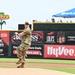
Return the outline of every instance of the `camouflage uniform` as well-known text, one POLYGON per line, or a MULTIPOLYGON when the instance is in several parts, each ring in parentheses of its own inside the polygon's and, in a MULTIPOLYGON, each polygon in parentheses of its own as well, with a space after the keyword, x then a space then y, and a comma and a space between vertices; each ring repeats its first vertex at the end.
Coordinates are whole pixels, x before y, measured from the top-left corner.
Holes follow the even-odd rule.
POLYGON ((26 27, 23 31, 25 35, 23 36, 22 37, 22 43, 18 46, 17 51, 17 57, 23 61, 21 62, 25 62, 25 58, 26 52, 30 46, 31 44, 31 31, 29 27, 27 29, 26 27))

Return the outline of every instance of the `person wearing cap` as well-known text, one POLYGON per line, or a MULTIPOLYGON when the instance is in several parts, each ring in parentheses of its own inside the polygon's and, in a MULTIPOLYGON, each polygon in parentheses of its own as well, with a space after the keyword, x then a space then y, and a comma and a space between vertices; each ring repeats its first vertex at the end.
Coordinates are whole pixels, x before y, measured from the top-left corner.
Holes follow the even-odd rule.
POLYGON ((24 27, 25 25, 25 27, 23 31, 21 33, 17 34, 22 40, 21 44, 17 47, 17 56, 19 59, 17 63, 15 63, 20 65, 16 67, 19 68, 24 68, 25 62, 26 51, 27 51, 31 44, 31 34, 32 36, 31 31, 29 25, 28 21, 27 23, 26 21, 24 27))

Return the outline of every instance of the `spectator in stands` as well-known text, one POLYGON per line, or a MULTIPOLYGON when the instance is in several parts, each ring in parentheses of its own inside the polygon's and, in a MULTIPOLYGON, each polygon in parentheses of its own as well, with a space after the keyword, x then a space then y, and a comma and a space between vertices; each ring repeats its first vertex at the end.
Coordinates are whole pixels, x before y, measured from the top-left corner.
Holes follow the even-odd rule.
POLYGON ((51 20, 54 24, 55 20, 53 17, 51 20))

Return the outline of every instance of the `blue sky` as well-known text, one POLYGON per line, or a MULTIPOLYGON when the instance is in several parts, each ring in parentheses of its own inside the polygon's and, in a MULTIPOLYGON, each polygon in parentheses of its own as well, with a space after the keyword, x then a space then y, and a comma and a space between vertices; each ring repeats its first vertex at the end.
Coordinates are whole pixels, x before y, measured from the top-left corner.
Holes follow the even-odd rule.
POLYGON ((18 28, 18 24, 22 24, 21 23, 23 24, 25 21, 29 21, 27 22, 32 23, 32 20, 35 20, 33 19, 44 22, 47 20, 45 19, 51 20, 53 14, 56 14, 70 9, 75 8, 75 0, 8 0, 10 1, 6 0, 0 0, 0 12, 4 12, 4 13, 9 15, 10 17, 10 19, 6 20, 6 25, 3 25, 3 30, 12 30, 10 29, 15 30, 19 29, 18 28))

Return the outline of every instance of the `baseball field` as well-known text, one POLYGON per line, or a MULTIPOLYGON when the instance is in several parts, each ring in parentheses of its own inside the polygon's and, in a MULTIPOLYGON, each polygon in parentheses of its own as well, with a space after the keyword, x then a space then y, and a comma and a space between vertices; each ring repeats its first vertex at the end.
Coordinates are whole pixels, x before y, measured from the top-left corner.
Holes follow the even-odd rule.
POLYGON ((26 59, 25 68, 16 68, 17 65, 15 63, 19 60, 16 58, 0 58, 0 75, 22 75, 20 74, 25 75, 75 75, 75 60, 66 60, 52 59, 26 59))

